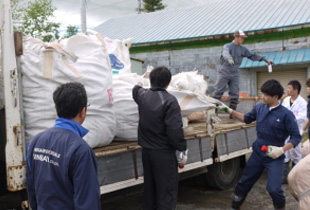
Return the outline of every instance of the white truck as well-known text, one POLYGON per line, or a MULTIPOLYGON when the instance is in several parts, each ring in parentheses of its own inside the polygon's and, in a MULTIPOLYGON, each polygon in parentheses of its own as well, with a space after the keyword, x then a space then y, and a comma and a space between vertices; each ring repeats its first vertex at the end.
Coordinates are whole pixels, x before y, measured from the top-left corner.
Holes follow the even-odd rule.
MULTIPOLYGON (((24 137, 23 104, 22 87, 21 83, 22 77, 19 63, 23 52, 22 45, 22 37, 20 33, 13 31, 12 27, 10 5, 9 0, 0 0, 0 37, 1 41, 0 46, 0 73, 0 105, 0 209, 16 208, 21 205, 22 201, 27 201, 26 184, 26 152, 27 144, 24 137)), ((184 130, 187 141, 189 152, 188 162, 183 169, 179 169, 180 179, 194 176, 201 175, 205 183, 219 189, 225 189, 234 183, 239 173, 239 169, 245 164, 245 155, 252 151, 251 146, 256 138, 256 134, 255 123, 246 125, 235 120, 229 119, 227 114, 220 114, 221 123, 215 123, 213 115, 208 114, 206 119, 200 122, 192 123, 184 130)), ((113 142, 107 146, 94 149, 98 163, 98 177, 100 185, 101 194, 105 194, 138 185, 143 183, 143 173, 141 153, 141 147, 135 142, 113 142)), ((238 110, 244 113, 248 112, 255 106, 258 101, 256 98, 248 98, 245 100, 241 100, 238 110)))

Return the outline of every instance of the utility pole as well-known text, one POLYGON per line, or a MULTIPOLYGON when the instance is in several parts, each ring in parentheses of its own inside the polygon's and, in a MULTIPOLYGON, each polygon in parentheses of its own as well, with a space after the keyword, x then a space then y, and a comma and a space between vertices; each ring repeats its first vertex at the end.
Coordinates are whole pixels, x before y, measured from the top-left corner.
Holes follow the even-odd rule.
POLYGON ((142 4, 141 6, 141 0, 138 0, 139 5, 138 10, 138 14, 141 14, 141 8, 142 4))
POLYGON ((86 0, 80 0, 81 8, 81 29, 82 33, 85 33, 87 28, 86 25, 86 0))

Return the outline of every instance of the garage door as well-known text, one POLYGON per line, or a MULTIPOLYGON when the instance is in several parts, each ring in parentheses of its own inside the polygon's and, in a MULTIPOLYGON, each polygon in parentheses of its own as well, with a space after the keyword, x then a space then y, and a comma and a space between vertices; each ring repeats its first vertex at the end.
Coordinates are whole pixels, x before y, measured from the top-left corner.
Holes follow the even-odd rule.
POLYGON ((272 73, 266 72, 257 72, 257 90, 258 96, 261 96, 261 93, 260 88, 264 82, 270 79, 275 79, 279 81, 285 90, 286 93, 286 91, 288 82, 292 80, 298 80, 301 84, 302 86, 300 95, 307 101, 308 101, 307 97, 306 84, 305 85, 307 78, 307 70, 306 68, 304 69, 300 69, 282 70, 275 70, 274 69, 272 73))

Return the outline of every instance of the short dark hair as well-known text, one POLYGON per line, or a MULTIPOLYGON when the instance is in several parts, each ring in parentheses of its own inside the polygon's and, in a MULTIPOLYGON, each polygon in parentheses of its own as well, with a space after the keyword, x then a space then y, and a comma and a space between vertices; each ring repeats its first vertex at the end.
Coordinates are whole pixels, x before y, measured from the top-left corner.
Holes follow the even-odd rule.
POLYGON ((166 67, 162 66, 156 68, 151 71, 150 76, 151 87, 155 87, 164 88, 168 86, 171 80, 171 72, 166 67))
POLYGON ((306 82, 306 86, 309 87, 310 87, 310 78, 308 78, 306 82))
POLYGON ((282 96, 284 91, 284 89, 281 85, 279 81, 272 79, 267 81, 261 86, 261 92, 268 95, 273 97, 273 96, 277 95, 279 100, 282 96))
POLYGON ((291 85, 295 91, 297 89, 298 90, 298 94, 299 94, 301 90, 301 86, 300 82, 296 80, 293 80, 289 82, 288 85, 291 85))
POLYGON ((84 107, 87 107, 87 96, 85 88, 81 83, 67 83, 60 86, 54 91, 53 95, 53 99, 55 104, 56 110, 58 117, 66 118, 67 119, 71 119, 75 117, 84 107))

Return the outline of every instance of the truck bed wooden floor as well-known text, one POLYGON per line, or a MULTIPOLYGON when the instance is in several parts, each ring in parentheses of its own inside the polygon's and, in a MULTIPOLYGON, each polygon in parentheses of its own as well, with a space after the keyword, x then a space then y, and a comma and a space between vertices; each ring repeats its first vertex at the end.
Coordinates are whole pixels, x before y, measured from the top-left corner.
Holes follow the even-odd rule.
MULTIPOLYGON (((102 156, 115 154, 123 152, 133 150, 140 149, 142 148, 138 145, 137 141, 113 141, 112 143, 106 146, 98 148, 95 148, 94 151, 97 157, 102 156)), ((222 119, 220 123, 215 124, 215 131, 224 131, 237 130, 246 127, 250 127, 255 126, 255 124, 251 124, 247 125, 243 123, 236 119, 230 119, 228 114, 219 114, 219 118, 222 119)), ((189 123, 188 127, 184 129, 184 134, 186 139, 190 139, 200 137, 204 137, 208 135, 207 130, 207 126, 205 120, 201 121, 195 122, 189 123)))

